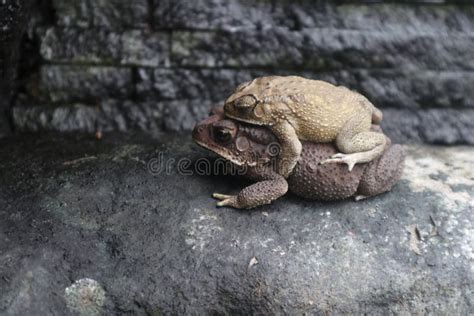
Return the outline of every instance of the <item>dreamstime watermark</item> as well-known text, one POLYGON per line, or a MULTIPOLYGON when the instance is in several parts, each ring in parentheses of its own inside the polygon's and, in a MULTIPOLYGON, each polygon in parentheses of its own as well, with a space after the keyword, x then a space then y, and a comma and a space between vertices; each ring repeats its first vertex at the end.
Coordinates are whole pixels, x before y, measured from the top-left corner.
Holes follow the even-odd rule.
POLYGON ((277 170, 277 158, 281 151, 281 146, 277 143, 271 143, 266 146, 264 155, 253 152, 247 153, 246 157, 246 162, 255 162, 255 164, 246 164, 238 165, 229 160, 222 157, 214 158, 200 158, 195 160, 185 157, 179 158, 169 157, 167 158, 164 152, 159 152, 157 157, 152 158, 146 163, 147 169, 153 176, 163 175, 171 175, 176 171, 179 175, 190 176, 197 174, 202 176, 207 175, 223 174, 230 175, 246 175, 250 167, 255 172, 262 172, 269 169, 277 170))
MULTIPOLYGON (((259 174, 268 173, 272 171, 278 173, 278 170, 289 166, 290 161, 280 159, 281 145, 275 142, 267 145, 263 154, 259 154, 256 152, 247 153, 247 157, 246 162, 253 162, 253 164, 246 164, 238 165, 227 159, 222 157, 214 158, 209 158, 205 157, 195 160, 185 157, 180 158, 166 157, 166 153, 162 152, 158 153, 157 157, 151 158, 146 164, 148 172, 154 176, 165 175, 170 175, 176 172, 181 175, 186 176, 200 175, 201 176, 207 176, 219 174, 238 176, 246 175, 251 170, 253 174, 259 174)), ((315 161, 303 164, 306 173, 313 173, 316 171, 319 162, 315 161)))
POLYGON ((227 174, 236 175, 243 175, 247 173, 246 166, 238 166, 230 161, 220 157, 215 159, 205 158, 200 158, 194 161, 185 157, 177 159, 175 158, 165 158, 164 152, 160 152, 157 157, 150 159, 147 164, 147 170, 154 176, 163 175, 169 175, 173 174, 175 170, 179 174, 185 176, 191 176, 196 174, 201 176, 218 174, 223 172, 227 174))

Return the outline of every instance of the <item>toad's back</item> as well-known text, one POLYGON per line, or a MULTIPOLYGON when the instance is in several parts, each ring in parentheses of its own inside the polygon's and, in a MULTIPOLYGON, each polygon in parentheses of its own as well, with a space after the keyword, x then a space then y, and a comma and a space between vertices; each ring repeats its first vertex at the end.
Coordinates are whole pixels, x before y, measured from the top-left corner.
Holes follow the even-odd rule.
POLYGON ((363 96, 344 87, 333 85, 323 81, 307 79, 297 76, 282 77, 278 76, 256 78, 247 86, 236 94, 234 98, 247 94, 252 94, 269 106, 270 112, 275 118, 283 118, 289 121, 296 131, 301 140, 324 142, 329 142, 334 140, 347 120, 356 116, 361 116, 361 121, 370 127, 370 120, 374 106, 363 96))
POLYGON ((319 165, 319 162, 338 152, 333 145, 327 144, 316 144, 309 142, 305 142, 302 151, 301 158, 292 173, 287 180, 288 182, 290 191, 299 196, 310 199, 331 201, 332 200, 339 200, 347 198, 356 194, 358 188, 366 166, 365 164, 356 165, 350 173, 345 165, 339 164, 329 164, 319 165))

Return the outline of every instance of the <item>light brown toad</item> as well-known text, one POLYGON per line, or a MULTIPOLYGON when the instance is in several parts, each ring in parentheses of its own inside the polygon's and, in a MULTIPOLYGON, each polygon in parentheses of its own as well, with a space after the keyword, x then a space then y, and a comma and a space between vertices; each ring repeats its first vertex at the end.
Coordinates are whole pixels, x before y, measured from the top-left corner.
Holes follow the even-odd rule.
POLYGON ((334 142, 339 152, 330 157, 321 163, 335 162, 347 164, 350 172, 356 163, 368 162, 380 156, 384 150, 386 144, 384 135, 370 131, 371 123, 379 124, 382 119, 382 113, 366 98, 360 94, 341 86, 335 86, 327 82, 307 79, 296 76, 271 76, 258 78, 240 85, 226 101, 224 106, 225 116, 251 124, 268 126, 275 135, 282 146, 282 150, 278 164, 278 171, 282 176, 287 177, 295 166, 300 156, 302 148, 301 141, 307 141, 321 143, 334 142))

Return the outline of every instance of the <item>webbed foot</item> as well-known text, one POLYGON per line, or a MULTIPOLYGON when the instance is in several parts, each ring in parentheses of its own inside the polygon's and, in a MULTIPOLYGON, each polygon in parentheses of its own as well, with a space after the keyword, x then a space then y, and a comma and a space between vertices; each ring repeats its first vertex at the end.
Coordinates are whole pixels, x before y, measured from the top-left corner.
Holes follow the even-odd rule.
POLYGON ((329 158, 324 160, 319 163, 320 165, 328 163, 343 163, 347 164, 349 172, 350 170, 351 172, 354 166, 358 161, 358 159, 356 155, 352 154, 347 154, 339 153, 334 155, 329 158))

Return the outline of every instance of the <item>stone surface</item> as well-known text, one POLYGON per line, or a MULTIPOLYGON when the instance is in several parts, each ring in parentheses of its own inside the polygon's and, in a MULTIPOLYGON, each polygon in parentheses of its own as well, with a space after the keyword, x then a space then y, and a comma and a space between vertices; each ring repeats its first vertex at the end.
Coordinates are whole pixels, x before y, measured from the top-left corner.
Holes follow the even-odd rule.
POLYGON ((75 66, 45 65, 40 68, 39 86, 36 88, 41 98, 47 102, 70 101, 86 101, 93 103, 108 97, 121 98, 128 99, 132 94, 133 89, 132 74, 131 69, 126 68, 104 67, 87 67, 75 66))
POLYGON ((43 59, 49 61, 79 63, 98 63, 107 64, 117 63, 120 58, 121 45, 120 40, 120 34, 107 30, 100 29, 92 30, 85 30, 74 28, 57 28, 51 27, 45 30, 39 30, 40 35, 40 53, 43 59))
POLYGON ((381 125, 388 135, 398 142, 407 143, 419 142, 420 141, 433 144, 467 144, 474 145, 474 110, 435 109, 423 110, 394 110, 384 109, 384 119, 381 125))
MULTIPOLYGON (((35 130, 90 130, 91 122, 104 122, 104 129, 129 130, 133 127, 186 130, 214 104, 221 103, 239 83, 257 76, 276 74, 284 75, 295 74, 347 86, 365 95, 378 107, 389 113, 384 123, 388 132, 399 141, 445 144, 473 144, 472 109, 474 105, 474 4, 461 0, 370 1, 360 0, 347 1, 225 0, 145 0, 129 1, 107 0, 32 1, 33 8, 23 46, 18 89, 6 89, 15 98, 0 98, 17 131, 35 130), (114 112, 103 112, 96 110, 111 99, 115 99, 114 112), (148 107, 156 102, 164 112, 147 120, 146 113, 155 112, 157 107, 148 107), (68 118, 66 122, 52 121, 53 113, 65 113, 58 116, 68 118), (108 114, 122 117, 120 124, 115 124, 116 117, 104 118, 108 114), (121 104, 139 107, 132 111, 121 104), (21 107, 10 111, 11 104, 21 107), (25 94, 29 99, 17 101, 25 94), (158 115, 161 123, 155 124, 158 115)), ((6 75, 5 87, 14 82, 15 67, 9 66, 6 75)), ((1 36, 15 37, 14 28, 6 27, 1 36)), ((0 129, 6 124, 0 118, 0 129)))
MULTIPOLYGON (((122 100, 107 99, 97 102, 96 106, 91 106, 81 103, 51 106, 35 105, 18 105, 13 108, 13 120, 18 131, 23 132, 50 131, 73 132, 93 133, 97 131, 121 131, 140 130, 152 132, 163 130, 164 103, 149 102, 137 103, 127 100, 122 100)), ((191 129, 193 116, 188 115, 188 119, 185 126, 187 129, 191 129)), ((191 112, 186 112, 179 117, 184 117, 191 112)), ((23 101, 20 99, 19 103, 23 101)))
POLYGON ((28 13, 31 5, 29 1, 17 0, 4 0, 0 5, 0 138, 10 134, 11 130, 10 122, 9 118, 11 102, 16 87, 17 73, 17 67, 20 53, 19 51, 21 37, 26 28, 28 13))
MULTIPOLYGON (((49 106, 44 104, 32 104, 30 100, 20 99, 13 110, 13 120, 17 130, 21 132, 54 131, 70 132, 68 131, 92 132, 97 129, 110 131, 114 130, 127 131, 140 130, 149 132, 166 131, 190 132, 196 123, 206 117, 213 106, 222 105, 222 102, 214 102, 207 99, 194 99, 170 100, 157 102, 152 99, 143 101, 105 99, 97 101, 94 106, 79 103, 49 106)), ((385 133, 395 141, 403 143, 417 143, 421 142, 439 144, 467 144, 474 145, 474 109, 440 109, 423 110, 399 109, 384 109, 384 118, 382 124, 385 133)))
POLYGON ((470 87, 474 84, 474 73, 462 71, 386 70, 341 70, 343 71, 320 73, 309 73, 304 75, 311 78, 319 79, 331 82, 335 84, 343 84, 361 93, 367 97, 380 108, 409 108, 413 109, 420 108, 450 108, 474 107, 471 97, 474 93, 470 87))
POLYGON ((451 70, 460 69, 473 70, 474 44, 472 34, 436 34, 414 33, 402 34, 398 32, 376 31, 340 30, 328 28, 318 29, 304 29, 300 31, 292 31, 285 28, 273 28, 268 30, 256 31, 226 32, 173 32, 172 51, 172 59, 174 63, 183 66, 227 67, 265 67, 292 68, 310 70, 323 70, 359 68, 377 68, 451 70))
POLYGON ((153 100, 174 100, 178 99, 199 100, 209 100, 218 103, 222 103, 233 91, 240 83, 250 80, 257 76, 268 74, 268 72, 253 70, 215 69, 154 69, 154 70, 142 68, 138 72, 137 95, 143 98, 153 100))
MULTIPOLYGON (((470 87, 474 86, 474 73, 461 71, 414 71, 392 70, 342 70, 340 71, 317 72, 303 71, 298 74, 308 78, 327 81, 337 85, 344 85, 365 95, 380 108, 450 108, 474 107, 474 90, 470 87)), ((259 76, 276 74, 281 75, 290 75, 295 73, 290 70, 236 69, 201 69, 197 68, 189 69, 157 69, 153 70, 141 68, 138 75, 137 95, 146 99, 207 99, 217 102, 221 102, 229 96, 238 84, 259 76)))
POLYGON ((109 65, 115 64, 117 66, 124 65, 147 66, 166 66, 169 62, 169 37, 167 33, 151 32, 144 30, 130 30, 121 33, 104 29, 57 28, 49 28, 43 32, 40 32, 41 40, 40 54, 45 60, 53 62, 61 62, 109 65))
POLYGON ((198 30, 221 29, 233 30, 269 27, 278 23, 278 20, 284 21, 285 14, 283 6, 275 6, 269 1, 245 1, 233 0, 229 1, 221 0, 213 0, 209 1, 201 0, 193 1, 155 0, 154 21, 153 25, 158 28, 173 29, 193 29, 198 30))
POLYGON ((99 313, 144 315, 165 314, 433 314, 467 315, 473 310, 474 242, 473 210, 474 184, 473 163, 474 151, 472 147, 409 147, 405 174, 392 192, 360 202, 346 201, 327 203, 308 201, 289 195, 269 205, 249 212, 216 207, 211 192, 237 192, 245 183, 238 179, 198 174, 195 167, 199 158, 210 158, 207 153, 190 142, 190 137, 158 134, 154 136, 105 134, 101 140, 88 136, 47 134, 30 137, 19 136, 0 141, 0 313, 6 315, 48 314, 60 315, 81 312, 88 315, 99 313), (160 169, 160 157, 169 167, 160 169))
MULTIPOLYGON (((268 29, 276 26, 297 30, 305 28, 325 28, 393 31, 414 33, 419 32, 426 32, 433 33, 434 28, 442 33, 451 32, 463 32, 470 33, 474 25, 472 16, 474 12, 472 7, 466 6, 461 10, 455 6, 439 6, 427 5, 419 7, 399 4, 423 4, 430 1, 391 1, 387 4, 382 1, 337 1, 338 6, 330 2, 305 0, 301 1, 264 1, 230 0, 193 1, 181 0, 160 0, 155 2, 154 23, 156 27, 168 29, 227 30, 233 31, 255 29, 268 29)), ((445 2, 441 0, 432 0, 439 4, 445 2)), ((462 3, 473 4, 468 1, 456 1, 462 3)), ((455 4, 456 0, 449 3, 455 4)))
POLYGON ((53 0, 53 4, 58 18, 58 24, 66 26, 83 27, 102 27, 115 30, 133 27, 134 28, 143 28, 148 26, 148 20, 150 9, 148 5, 150 1, 146 0, 123 1, 119 0, 83 0, 79 1, 73 0, 53 0))

